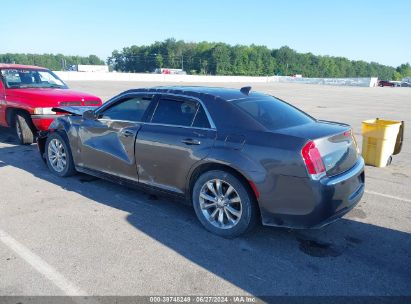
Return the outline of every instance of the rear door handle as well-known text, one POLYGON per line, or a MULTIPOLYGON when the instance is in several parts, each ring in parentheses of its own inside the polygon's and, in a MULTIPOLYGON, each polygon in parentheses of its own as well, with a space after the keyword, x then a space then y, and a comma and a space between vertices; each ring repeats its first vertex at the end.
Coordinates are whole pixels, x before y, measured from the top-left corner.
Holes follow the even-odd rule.
POLYGON ((129 130, 121 130, 120 133, 121 136, 126 137, 130 137, 135 135, 135 133, 133 131, 129 130))
POLYGON ((187 145, 200 145, 201 143, 200 141, 195 139, 187 138, 188 139, 183 139, 181 142, 187 145))

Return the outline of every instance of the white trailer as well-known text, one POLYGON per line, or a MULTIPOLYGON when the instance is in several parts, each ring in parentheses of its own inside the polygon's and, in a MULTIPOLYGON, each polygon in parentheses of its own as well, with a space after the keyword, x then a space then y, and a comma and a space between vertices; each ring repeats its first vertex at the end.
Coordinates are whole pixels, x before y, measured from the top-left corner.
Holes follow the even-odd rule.
POLYGON ((78 72, 109 72, 109 69, 107 65, 76 65, 74 70, 78 72))

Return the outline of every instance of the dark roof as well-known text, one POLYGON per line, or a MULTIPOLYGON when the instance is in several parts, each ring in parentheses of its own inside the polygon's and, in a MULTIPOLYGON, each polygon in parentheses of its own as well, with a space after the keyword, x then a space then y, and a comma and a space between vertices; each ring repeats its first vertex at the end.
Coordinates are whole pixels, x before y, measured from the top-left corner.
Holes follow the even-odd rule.
POLYGON ((190 96, 199 97, 206 95, 216 98, 220 98, 227 101, 236 100, 244 98, 252 98, 264 96, 264 94, 252 91, 247 95, 241 92, 240 93, 240 89, 217 87, 193 86, 159 86, 157 87, 145 88, 129 90, 123 93, 142 92, 156 92, 176 94, 186 95, 190 96))
POLYGON ((236 133, 239 129, 256 130, 265 130, 264 127, 245 112, 233 105, 232 101, 247 98, 260 98, 268 96, 265 94, 251 91, 248 95, 241 92, 240 89, 217 87, 193 86, 161 86, 157 87, 133 89, 120 93, 118 96, 129 93, 149 93, 175 94, 198 98, 203 101, 217 128, 220 129, 232 130, 236 133))

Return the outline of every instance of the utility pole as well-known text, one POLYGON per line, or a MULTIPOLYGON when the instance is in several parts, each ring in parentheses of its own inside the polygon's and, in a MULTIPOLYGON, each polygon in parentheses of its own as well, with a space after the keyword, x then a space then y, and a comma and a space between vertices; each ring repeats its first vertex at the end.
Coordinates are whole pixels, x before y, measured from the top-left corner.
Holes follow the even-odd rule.
POLYGON ((183 54, 181 54, 181 68, 184 72, 184 63, 183 54))

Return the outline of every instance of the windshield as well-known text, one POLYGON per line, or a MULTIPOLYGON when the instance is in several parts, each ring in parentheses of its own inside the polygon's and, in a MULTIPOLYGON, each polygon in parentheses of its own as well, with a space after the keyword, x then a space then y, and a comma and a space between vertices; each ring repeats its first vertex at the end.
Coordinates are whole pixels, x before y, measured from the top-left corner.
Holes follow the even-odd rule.
POLYGON ((266 128, 269 130, 275 130, 310 123, 314 121, 312 117, 292 106, 285 102, 270 96, 263 96, 265 97, 251 98, 247 98, 233 101, 233 104, 237 106, 241 109, 246 112, 266 128))
POLYGON ((64 82, 58 78, 55 74, 50 71, 46 70, 20 69, 1 69, 1 75, 3 80, 7 88, 11 89, 16 88, 67 88, 64 82))

